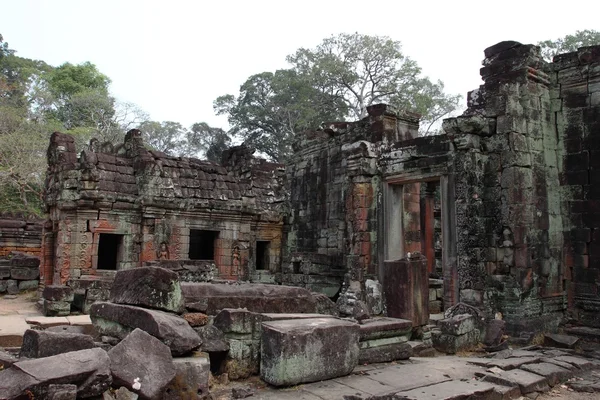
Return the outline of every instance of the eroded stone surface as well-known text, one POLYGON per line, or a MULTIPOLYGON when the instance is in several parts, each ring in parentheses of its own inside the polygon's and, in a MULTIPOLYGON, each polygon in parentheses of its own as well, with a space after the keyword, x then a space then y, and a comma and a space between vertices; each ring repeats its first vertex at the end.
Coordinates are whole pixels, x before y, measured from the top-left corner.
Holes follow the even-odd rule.
POLYGON ((110 300, 115 303, 138 306, 179 313, 184 312, 184 300, 180 285, 178 276, 176 273, 163 268, 153 267, 142 267, 118 271, 111 289, 110 300))
POLYGON ((199 347, 201 342, 197 334, 189 325, 186 320, 176 315, 162 311, 145 309, 139 307, 102 302, 92 304, 90 315, 95 328, 100 335, 112 336, 122 339, 135 329, 138 328, 159 339, 169 347, 174 355, 184 355, 199 347))
POLYGON ((333 378, 349 374, 358 363, 359 351, 359 325, 345 321, 328 318, 318 318, 314 319, 288 320, 262 323, 261 353, 260 373, 263 380, 275 386, 287 386, 301 383, 333 378))
POLYGON ((175 377, 176 373, 170 349, 159 340, 140 329, 136 329, 107 353, 110 358, 110 368, 115 383, 139 394, 142 399, 158 399, 163 393, 171 380, 175 377))
POLYGON ((95 347, 94 341, 91 336, 83 334, 62 332, 43 331, 28 329, 23 336, 23 342, 20 353, 20 357, 33 358, 38 358, 47 357, 78 350, 90 349, 95 347))

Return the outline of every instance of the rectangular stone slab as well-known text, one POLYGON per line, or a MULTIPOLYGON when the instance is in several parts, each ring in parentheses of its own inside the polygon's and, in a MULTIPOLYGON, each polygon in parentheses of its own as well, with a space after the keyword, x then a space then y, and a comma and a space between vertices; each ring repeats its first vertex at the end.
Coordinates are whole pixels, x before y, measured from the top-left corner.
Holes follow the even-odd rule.
POLYGON ((359 326, 351 322, 329 318, 315 318, 313 319, 287 320, 267 322, 262 323, 260 375, 263 380, 275 386, 286 386, 335 378, 349 374, 357 366, 359 355, 359 326))
POLYGON ((521 390, 522 394, 525 394, 537 391, 543 392, 549 390, 548 383, 545 377, 519 369, 515 369, 508 371, 496 371, 496 373, 478 373, 477 375, 482 377, 484 381, 510 386, 518 385, 521 390))
POLYGON ((123 339, 137 327, 157 338, 170 347, 173 355, 183 355, 200 346, 201 342, 199 336, 190 326, 186 320, 175 314, 133 306, 116 304, 105 302, 97 302, 92 305, 90 312, 91 319, 98 333, 102 335, 117 337, 123 339))
POLYGON ((234 285, 203 283, 197 283, 181 282, 181 288, 185 299, 186 307, 191 310, 203 312, 213 316, 222 309, 231 308, 245 308, 250 311, 260 313, 316 313, 316 301, 309 291, 303 288, 263 284, 249 284, 234 285))
POLYGON ((547 379, 550 386, 554 386, 559 383, 563 382, 567 380, 573 376, 573 373, 568 369, 563 368, 557 365, 550 363, 539 363, 537 364, 533 364, 523 365, 521 369, 543 376, 547 379))
POLYGON ((406 391, 396 393, 397 396, 404 396, 407 400, 436 399, 452 400, 465 399, 478 399, 491 397, 495 387, 491 383, 476 381, 467 381, 453 380, 406 391))
POLYGON ((386 317, 382 318, 375 318, 362 321, 360 327, 360 341, 407 335, 410 334, 412 330, 412 321, 396 318, 391 318, 386 317))

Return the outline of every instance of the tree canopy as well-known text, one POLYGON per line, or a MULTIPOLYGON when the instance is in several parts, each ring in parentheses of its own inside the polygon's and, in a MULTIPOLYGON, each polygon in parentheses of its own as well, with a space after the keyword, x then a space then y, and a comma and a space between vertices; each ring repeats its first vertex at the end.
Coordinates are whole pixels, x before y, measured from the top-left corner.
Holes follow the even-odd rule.
POLYGON ((552 61, 553 57, 560 54, 577 51, 581 47, 600 45, 600 32, 595 30, 587 30, 578 30, 573 34, 569 34, 564 37, 553 40, 547 40, 538 42, 538 45, 541 47, 542 55, 546 61, 552 61))
POLYGON ((275 160, 284 161, 291 152, 291 143, 300 131, 317 127, 322 122, 347 119, 360 119, 366 116, 366 107, 372 104, 384 102, 400 108, 413 110, 423 115, 423 125, 426 135, 434 123, 457 108, 461 96, 445 94, 442 81, 432 82, 429 78, 421 76, 421 70, 415 61, 405 56, 401 50, 401 43, 387 37, 363 35, 356 33, 328 37, 314 49, 301 48, 286 58, 291 68, 274 72, 265 72, 251 76, 241 87, 238 96, 227 95, 217 98, 214 104, 217 114, 227 115, 233 133, 239 135, 248 143, 275 160))

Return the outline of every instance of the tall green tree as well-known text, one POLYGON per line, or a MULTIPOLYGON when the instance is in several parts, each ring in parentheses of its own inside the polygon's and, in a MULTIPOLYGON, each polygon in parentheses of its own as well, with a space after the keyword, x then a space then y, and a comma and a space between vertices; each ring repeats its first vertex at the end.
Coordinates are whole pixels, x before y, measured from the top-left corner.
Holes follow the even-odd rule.
POLYGON ((140 124, 138 129, 142 130, 144 142, 150 149, 163 152, 173 156, 180 155, 186 151, 186 142, 187 130, 179 123, 171 121, 165 121, 161 122, 153 121, 145 121, 140 124))
POLYGON ((198 157, 202 153, 207 160, 220 164, 223 151, 227 149, 231 146, 232 142, 231 136, 221 128, 212 127, 204 122, 192 124, 186 136, 186 155, 198 157))
POLYGON ((317 127, 322 122, 347 119, 361 119, 365 117, 367 106, 378 103, 388 103, 401 109, 408 109, 422 114, 423 133, 428 134, 436 122, 456 109, 461 96, 447 94, 441 81, 433 82, 429 78, 421 76, 421 70, 417 63, 404 55, 401 50, 401 43, 386 37, 362 35, 357 33, 334 36, 326 39, 314 49, 301 48, 286 58, 292 68, 271 73, 266 72, 252 76, 241 86, 239 96, 229 95, 218 97, 214 103, 216 114, 227 114, 232 132, 276 161, 284 161, 291 152, 291 144, 298 132, 317 127))
POLYGON ((573 34, 569 34, 564 37, 553 40, 547 40, 538 42, 538 45, 541 47, 542 55, 546 61, 551 62, 554 56, 565 53, 577 51, 581 47, 600 45, 600 32, 595 30, 587 30, 578 30, 573 34))
POLYGON ((321 122, 343 119, 346 112, 346 105, 337 98, 314 87, 294 70, 279 70, 274 73, 266 72, 252 76, 242 85, 238 96, 227 95, 217 98, 214 104, 217 115, 227 115, 231 128, 231 133, 244 139, 247 143, 276 161, 284 161, 291 152, 291 145, 297 133, 318 126, 321 122))

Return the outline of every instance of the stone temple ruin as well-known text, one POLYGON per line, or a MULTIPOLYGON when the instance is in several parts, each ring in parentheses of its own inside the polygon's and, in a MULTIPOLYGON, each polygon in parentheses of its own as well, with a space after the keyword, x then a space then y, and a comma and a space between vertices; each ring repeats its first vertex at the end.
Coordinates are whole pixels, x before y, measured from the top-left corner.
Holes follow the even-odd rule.
MULTIPOLYGON (((299 137, 288 165, 274 164, 252 156, 253 150, 243 145, 225 151, 221 165, 189 158, 172 157, 145 148, 138 130, 130 130, 121 146, 94 142, 78 156, 72 136, 54 132, 49 145, 45 200, 48 214, 42 234, 40 280, 47 315, 68 315, 73 309, 92 314, 92 318, 126 324, 124 317, 109 317, 106 310, 138 304, 114 299, 114 274, 142 267, 161 267, 177 275, 187 310, 212 315, 225 343, 211 353, 223 363, 210 362, 213 373, 228 371, 233 378, 260 373, 269 383, 287 385, 327 377, 273 377, 281 367, 272 350, 291 351, 283 339, 303 318, 361 345, 352 351, 361 362, 377 362, 409 357, 417 347, 366 353, 379 338, 421 339, 420 350, 432 347, 452 353, 481 341, 492 347, 501 345, 503 333, 525 341, 538 331, 551 332, 566 324, 600 328, 600 161, 594 161, 600 148, 600 45, 555 57, 552 63, 543 62, 537 46, 505 41, 486 49, 481 74, 484 84, 468 94, 468 108, 461 116, 443 121, 444 135, 419 137, 419 116, 378 103, 367 108, 368 116, 360 121, 328 123, 299 137), (324 319, 322 314, 340 315, 361 322, 359 331, 348 320, 324 319), (260 330, 272 332, 268 349, 260 348, 260 330), (436 328, 429 325, 431 316, 445 311, 445 317, 436 328), (501 319, 503 331, 497 338, 488 340, 501 319), (473 321, 469 330, 456 329, 466 319, 473 321), (60 288, 68 295, 56 296, 60 288)), ((107 336, 127 337, 101 326, 107 336)))

